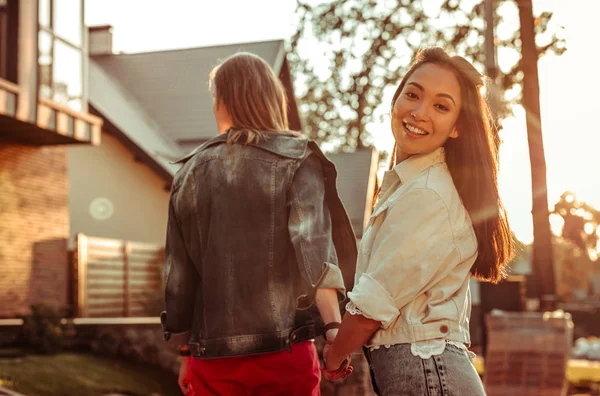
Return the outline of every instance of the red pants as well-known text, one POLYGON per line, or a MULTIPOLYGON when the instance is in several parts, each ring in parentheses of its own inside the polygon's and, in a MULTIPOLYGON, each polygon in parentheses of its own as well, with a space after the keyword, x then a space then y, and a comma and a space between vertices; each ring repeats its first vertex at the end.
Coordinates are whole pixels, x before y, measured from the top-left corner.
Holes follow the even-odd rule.
POLYGON ((234 396, 239 395, 284 395, 307 396, 320 396, 320 363, 314 343, 310 341, 305 341, 292 346, 292 352, 284 351, 264 354, 225 358, 211 359, 201 359, 193 358, 190 367, 190 380, 192 392, 195 396, 214 395, 234 396))

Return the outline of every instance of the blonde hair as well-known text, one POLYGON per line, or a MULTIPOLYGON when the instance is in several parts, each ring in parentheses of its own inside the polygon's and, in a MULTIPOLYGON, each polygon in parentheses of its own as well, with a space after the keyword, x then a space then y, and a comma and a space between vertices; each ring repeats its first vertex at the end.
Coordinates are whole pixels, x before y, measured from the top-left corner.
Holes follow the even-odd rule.
POLYGON ((232 127, 228 134, 228 143, 232 144, 245 137, 245 144, 255 143, 267 136, 265 132, 274 132, 292 136, 301 136, 299 132, 289 131, 288 114, 287 115, 288 105, 286 92, 281 82, 267 62, 258 56, 250 53, 240 52, 230 57, 212 70, 209 76, 209 89, 213 90, 213 94, 217 106, 224 106, 232 121, 232 127))

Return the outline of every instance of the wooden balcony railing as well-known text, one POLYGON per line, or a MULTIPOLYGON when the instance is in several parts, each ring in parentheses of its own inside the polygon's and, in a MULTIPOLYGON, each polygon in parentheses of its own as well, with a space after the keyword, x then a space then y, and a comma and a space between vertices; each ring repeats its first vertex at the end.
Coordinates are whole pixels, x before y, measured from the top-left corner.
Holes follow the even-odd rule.
POLYGON ((43 97, 38 97, 37 122, 37 126, 46 129, 53 129, 59 134, 70 137, 83 142, 89 142, 94 145, 100 145, 101 131, 103 122, 101 118, 89 114, 76 111, 68 107, 43 97))
POLYGON ((102 119, 93 115, 75 110, 49 99, 42 97, 38 97, 36 120, 30 120, 26 110, 19 111, 19 98, 22 94, 19 85, 0 78, 0 116, 16 119, 12 122, 23 126, 18 128, 8 128, 13 131, 12 140, 19 140, 19 134, 28 131, 27 142, 33 142, 40 141, 60 143, 90 143, 94 145, 100 145, 101 131, 103 123, 102 119), (43 130, 47 130, 49 134, 63 135, 55 139, 45 134, 43 130), (38 132, 31 132, 34 128, 38 132), (19 130, 24 132, 13 132, 19 130))

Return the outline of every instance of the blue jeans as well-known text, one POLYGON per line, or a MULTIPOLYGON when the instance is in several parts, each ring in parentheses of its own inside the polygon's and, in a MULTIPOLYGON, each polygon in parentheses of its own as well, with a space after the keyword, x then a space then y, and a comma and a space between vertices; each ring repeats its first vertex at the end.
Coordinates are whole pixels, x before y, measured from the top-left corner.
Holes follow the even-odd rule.
POLYGON ((412 355, 410 344, 397 344, 388 348, 382 347, 375 350, 366 352, 374 378, 374 386, 379 395, 384 396, 398 395, 407 396, 485 396, 485 391, 481 380, 466 352, 452 345, 447 345, 445 351, 440 355, 425 359, 412 355))

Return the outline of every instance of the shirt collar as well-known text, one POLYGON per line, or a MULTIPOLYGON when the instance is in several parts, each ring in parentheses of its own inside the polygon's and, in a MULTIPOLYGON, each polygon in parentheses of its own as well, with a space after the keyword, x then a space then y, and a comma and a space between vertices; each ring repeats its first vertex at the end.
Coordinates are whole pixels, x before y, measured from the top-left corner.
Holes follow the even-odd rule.
POLYGON ((414 155, 394 166, 393 170, 397 173, 402 183, 404 183, 415 177, 427 169, 439 163, 445 163, 445 151, 443 147, 440 147, 430 153, 414 155))

